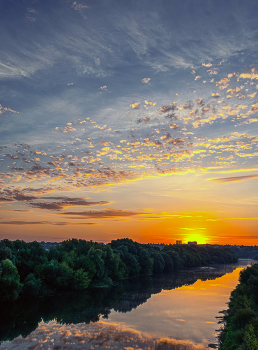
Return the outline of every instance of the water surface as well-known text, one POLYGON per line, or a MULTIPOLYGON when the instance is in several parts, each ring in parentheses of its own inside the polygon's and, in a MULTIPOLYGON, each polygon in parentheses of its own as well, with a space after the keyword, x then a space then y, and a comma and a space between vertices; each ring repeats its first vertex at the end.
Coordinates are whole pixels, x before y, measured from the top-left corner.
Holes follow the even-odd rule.
POLYGON ((6 303, 1 307, 0 326, 0 338, 2 342, 0 349, 100 349, 106 348, 115 349, 178 349, 183 350, 215 348, 217 341, 217 336, 223 311, 227 309, 227 305, 231 291, 237 285, 240 271, 252 262, 248 261, 241 261, 237 264, 224 265, 208 268, 202 268, 184 271, 174 274, 140 278, 126 281, 110 289, 106 288, 52 298, 21 301, 13 303, 6 303))

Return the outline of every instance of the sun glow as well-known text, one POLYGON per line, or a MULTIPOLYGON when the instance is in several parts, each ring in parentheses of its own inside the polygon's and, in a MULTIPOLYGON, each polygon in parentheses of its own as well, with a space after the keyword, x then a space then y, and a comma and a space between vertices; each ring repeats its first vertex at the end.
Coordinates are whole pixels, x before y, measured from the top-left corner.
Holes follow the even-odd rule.
MULTIPOLYGON (((185 234, 185 239, 186 243, 188 242, 192 242, 196 241, 198 245, 199 244, 206 244, 209 239, 208 238, 203 231, 202 233, 201 230, 201 229, 190 228, 184 228, 184 230, 186 230, 190 231, 189 233, 185 234)), ((205 230, 206 229, 202 229, 204 232, 205 230)))

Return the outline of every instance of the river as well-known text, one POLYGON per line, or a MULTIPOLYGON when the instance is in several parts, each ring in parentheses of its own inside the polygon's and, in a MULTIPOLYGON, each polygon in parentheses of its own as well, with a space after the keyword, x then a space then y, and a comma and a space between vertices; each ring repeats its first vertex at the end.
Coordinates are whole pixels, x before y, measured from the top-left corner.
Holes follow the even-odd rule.
POLYGON ((183 350, 200 350, 216 348, 217 344, 217 336, 221 325, 221 317, 227 308, 230 294, 237 284, 240 271, 254 262, 248 260, 240 260, 237 264, 223 265, 186 270, 167 275, 153 276, 129 280, 111 288, 101 288, 81 293, 72 294, 55 297, 4 303, 0 308, 0 350, 7 349, 51 349, 56 350, 95 349, 146 349, 166 350, 170 349, 183 350))

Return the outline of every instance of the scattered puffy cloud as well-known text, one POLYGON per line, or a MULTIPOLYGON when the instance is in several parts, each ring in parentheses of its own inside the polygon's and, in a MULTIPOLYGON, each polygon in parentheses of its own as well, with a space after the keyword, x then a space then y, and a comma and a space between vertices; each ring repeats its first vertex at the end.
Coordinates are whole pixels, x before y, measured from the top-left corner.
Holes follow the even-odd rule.
POLYGON ((229 80, 226 76, 225 78, 223 78, 216 83, 216 87, 217 85, 220 89, 224 89, 227 88, 228 84, 229 86, 230 78, 229 80))
POLYGON ((253 79, 257 80, 258 78, 258 74, 255 68, 252 68, 250 72, 242 73, 239 75, 239 78, 245 79, 249 79, 253 80, 253 79))
POLYGON ((140 102, 134 102, 134 103, 130 105, 133 109, 139 109, 140 105, 140 102))
POLYGON ((165 105, 159 108, 159 112, 166 113, 171 111, 173 112, 179 108, 174 104, 170 105, 165 105))
POLYGON ((16 113, 20 113, 16 111, 11 109, 12 108, 7 107, 3 107, 0 103, 0 115, 6 112, 16 113))
POLYGON ((61 132, 66 133, 75 131, 76 129, 74 128, 70 125, 68 125, 72 123, 68 123, 66 127, 62 128, 60 127, 56 127, 55 129, 60 131, 61 132))
POLYGON ((175 124, 169 124, 169 128, 172 129, 176 129, 180 128, 180 126, 174 123, 175 124))
POLYGON ((145 104, 148 105, 152 106, 153 108, 156 104, 156 102, 152 102, 145 100, 145 104))
POLYGON ((248 113, 249 114, 253 114, 257 112, 258 110, 258 103, 254 104, 253 104, 248 113))

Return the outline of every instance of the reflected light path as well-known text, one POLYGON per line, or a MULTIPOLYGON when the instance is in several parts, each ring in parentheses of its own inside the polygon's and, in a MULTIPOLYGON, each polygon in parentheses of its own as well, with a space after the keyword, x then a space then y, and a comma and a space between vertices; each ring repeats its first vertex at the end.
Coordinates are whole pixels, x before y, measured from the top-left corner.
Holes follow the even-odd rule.
MULTIPOLYGON (((232 266, 233 272, 227 273, 229 265, 222 265, 218 267, 204 267, 182 271, 174 277, 167 276, 168 281, 171 277, 176 285, 180 285, 180 281, 187 281, 186 275, 199 276, 195 283, 186 284, 169 290, 163 290, 156 295, 157 291, 153 284, 151 292, 149 288, 141 288, 126 292, 121 300, 121 305, 113 307, 124 312, 117 312, 112 309, 111 313, 107 312, 100 321, 96 322, 99 317, 93 322, 87 322, 70 323, 77 319, 76 315, 66 318, 61 317, 62 313, 55 319, 45 318, 46 322, 41 321, 38 325, 37 329, 24 338, 20 335, 11 341, 5 341, 0 344, 0 350, 45 349, 53 350, 98 349, 123 349, 130 350, 135 349, 166 350, 202 350, 216 347, 218 331, 218 320, 223 314, 223 310, 227 309, 227 304, 231 292, 237 284, 241 270, 253 262, 243 260, 232 266), (222 268, 225 274, 221 277, 213 278, 222 268)), ((78 309, 78 313, 91 312, 86 308, 78 309)), ((171 284, 167 283, 168 289, 171 284)), ((163 288, 167 288, 165 283, 163 288)))
POLYGON ((167 291, 164 290, 160 293, 152 296, 147 302, 128 314, 120 313, 112 311, 109 317, 109 322, 115 322, 142 332, 150 333, 158 337, 168 336, 168 338, 190 340, 197 344, 207 345, 209 343, 216 343, 216 338, 218 326, 216 316, 221 316, 218 311, 226 309, 230 294, 237 284, 241 267, 239 267, 232 272, 214 280, 203 281, 199 280, 192 285, 182 287, 167 291))

